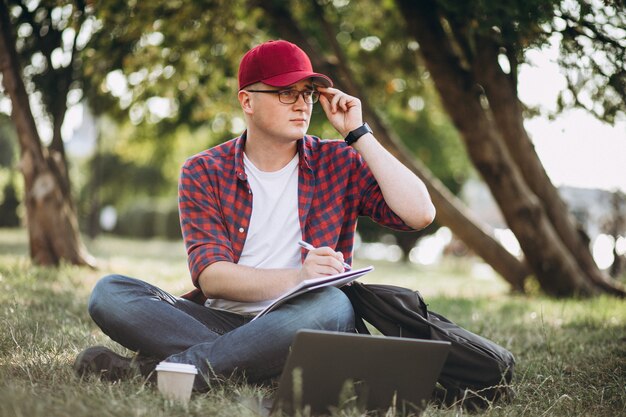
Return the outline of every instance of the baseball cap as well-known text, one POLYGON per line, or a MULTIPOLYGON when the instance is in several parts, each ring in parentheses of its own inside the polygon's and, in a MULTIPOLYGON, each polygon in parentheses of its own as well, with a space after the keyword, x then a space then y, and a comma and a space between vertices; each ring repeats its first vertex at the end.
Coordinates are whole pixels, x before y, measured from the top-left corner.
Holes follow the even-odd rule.
POLYGON ((240 63, 238 77, 240 90, 259 81, 274 87, 283 87, 288 86, 306 78, 314 78, 316 82, 328 88, 334 84, 331 79, 325 75, 313 71, 311 61, 304 51, 294 44, 283 40, 276 40, 263 43, 253 48, 244 55, 240 63))

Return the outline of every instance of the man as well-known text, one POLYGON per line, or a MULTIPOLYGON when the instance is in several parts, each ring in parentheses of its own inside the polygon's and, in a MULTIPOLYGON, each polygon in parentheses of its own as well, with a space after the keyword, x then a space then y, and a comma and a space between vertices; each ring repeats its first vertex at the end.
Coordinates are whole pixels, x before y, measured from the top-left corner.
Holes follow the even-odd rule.
POLYGON ((299 47, 286 41, 269 41, 247 52, 240 63, 238 96, 248 129, 239 137, 189 158, 182 168, 179 191, 181 225, 189 257, 189 267, 196 290, 182 298, 175 297, 143 281, 115 275, 103 278, 94 288, 88 307, 93 320, 115 341, 140 354, 132 360, 124 358, 103 347, 88 348, 76 359, 75 368, 80 375, 93 372, 114 380, 137 370, 147 376, 159 360, 196 365, 202 377, 196 378, 196 389, 203 389, 212 377, 241 373, 250 381, 261 381, 280 374, 296 331, 303 328, 348 332, 354 331, 354 311, 344 292, 332 287, 309 292, 293 299, 258 319, 250 321, 272 300, 305 279, 344 272, 344 260, 350 263, 357 217, 364 214, 384 225, 404 230, 418 230, 432 222, 435 212, 424 184, 380 145, 367 125, 363 123, 360 101, 332 87, 331 78, 313 71, 309 58, 299 47), (314 103, 319 101, 330 123, 346 141, 325 141, 306 135, 314 103), (307 252, 298 246, 298 240, 306 240, 318 248, 307 252))

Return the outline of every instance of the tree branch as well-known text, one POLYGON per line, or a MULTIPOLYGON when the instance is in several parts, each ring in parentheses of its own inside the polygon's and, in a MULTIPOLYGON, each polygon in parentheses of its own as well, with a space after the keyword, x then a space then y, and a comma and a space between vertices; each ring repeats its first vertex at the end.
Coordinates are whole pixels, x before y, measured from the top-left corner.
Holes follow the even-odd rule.
POLYGON ((49 46, 49 45, 41 34, 42 30, 42 26, 35 20, 35 14, 29 10, 22 0, 18 0, 18 5, 22 11, 21 16, 23 16, 25 22, 29 24, 33 29, 33 33, 34 37, 38 43, 41 47, 40 49, 43 55, 46 59, 47 65, 49 70, 53 70, 51 55, 54 48, 49 46))
POLYGON ((561 12, 561 17, 568 23, 566 27, 563 31, 569 30, 573 31, 576 35, 583 36, 591 40, 600 42, 604 44, 608 44, 614 47, 618 50, 623 50, 626 46, 622 44, 617 40, 610 37, 599 31, 597 27, 591 22, 586 21, 583 18, 577 19, 566 12, 561 12), (582 27, 588 29, 592 32, 594 36, 591 36, 579 28, 582 27))
POLYGON ((29 153, 33 159, 33 166, 40 166, 45 163, 45 156, 40 144, 40 140, 35 121, 31 111, 27 93, 21 75, 21 69, 15 45, 15 41, 9 17, 9 13, 4 0, 0 0, 0 71, 3 75, 2 80, 5 90, 11 99, 12 105, 11 117, 15 124, 20 142, 22 155, 29 153))

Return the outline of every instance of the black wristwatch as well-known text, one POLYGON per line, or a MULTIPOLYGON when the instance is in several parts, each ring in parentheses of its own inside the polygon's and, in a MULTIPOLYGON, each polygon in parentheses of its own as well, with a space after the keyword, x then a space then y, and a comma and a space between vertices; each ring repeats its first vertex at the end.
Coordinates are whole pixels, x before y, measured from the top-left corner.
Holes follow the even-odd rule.
POLYGON ((345 138, 345 142, 349 145, 351 145, 355 143, 359 138, 367 133, 373 133, 372 129, 370 127, 367 123, 364 123, 363 125, 349 132, 347 136, 345 138))

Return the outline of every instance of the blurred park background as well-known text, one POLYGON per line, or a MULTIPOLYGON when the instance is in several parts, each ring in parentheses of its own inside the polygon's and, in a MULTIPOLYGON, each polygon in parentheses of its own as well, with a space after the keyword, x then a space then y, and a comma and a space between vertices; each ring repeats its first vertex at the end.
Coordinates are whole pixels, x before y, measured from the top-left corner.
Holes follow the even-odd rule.
MULTIPOLYGON (((437 209, 436 223, 417 233, 397 233, 360 219, 355 254, 356 263, 377 265, 372 279, 416 288, 433 297, 461 297, 439 304, 443 312, 501 342, 517 354, 536 343, 554 359, 545 325, 601 332, 608 325, 612 331, 574 340, 589 350, 594 338, 617 340, 618 348, 607 342, 604 350, 616 356, 609 372, 621 372, 623 377, 596 383, 614 387, 609 416, 624 410, 623 371, 623 303, 626 269, 626 5, 619 1, 581 0, 472 1, 426 0, 312 0, 92 1, 0 0, 0 279, 7 291, 19 293, 16 303, 30 306, 31 280, 49 277, 52 294, 73 289, 78 297, 67 310, 82 323, 69 349, 53 344, 46 352, 62 352, 60 362, 68 362, 86 336, 102 341, 89 327, 83 307, 90 287, 105 272, 128 273, 157 283, 177 294, 190 288, 178 220, 177 187, 179 168, 188 156, 241 134, 245 128, 236 97, 238 61, 244 52, 262 41, 281 38, 298 44, 310 55, 315 69, 331 76, 337 87, 362 99, 365 117, 380 141, 427 184, 437 209), (496 323, 512 313, 524 311, 517 330, 530 335, 540 323, 543 339, 515 340, 515 329, 498 329, 496 323), (565 298, 592 296, 601 301, 582 301, 569 311, 565 298), (484 324, 486 310, 494 316, 484 324)), ((528 366, 526 400, 547 382, 539 376, 564 368, 557 358, 553 369, 540 371, 528 366)), ((326 139, 338 136, 316 106, 309 133, 326 139)), ((548 415, 563 398, 557 387, 553 397, 519 414, 548 415)), ((582 408, 565 408, 562 414, 603 414, 582 408)), ((565 388, 574 369, 567 369, 559 386, 565 388)), ((38 317, 19 316, 38 329, 38 317)), ((537 364, 549 360, 542 354, 529 358, 537 364)), ((563 342, 573 334, 566 332, 553 337, 563 342)), ((13 333, 6 349, 20 341, 13 333)), ((599 369, 590 364, 594 378, 599 369)))
MULTIPOLYGON (((235 95, 238 60, 247 49, 270 38, 283 38, 297 43, 309 53, 316 69, 332 76, 338 87, 363 99, 365 116, 381 141, 427 183, 438 211, 437 222, 418 234, 395 233, 361 221, 356 256, 432 265, 445 256, 474 256, 520 292, 531 279, 552 296, 625 292, 614 279, 623 275, 626 250, 626 177, 622 168, 626 143, 623 3, 592 1, 469 2, 429 1, 264 1, 149 2, 61 2, 6 0, 2 1, 3 83, 0 105, 0 227, 27 227, 32 260, 39 264, 94 264, 82 240, 96 239, 103 233, 146 239, 155 237, 180 240, 176 197, 179 168, 186 157, 241 134, 245 128, 235 95)), ((309 133, 326 138, 338 137, 317 107, 309 133)))

